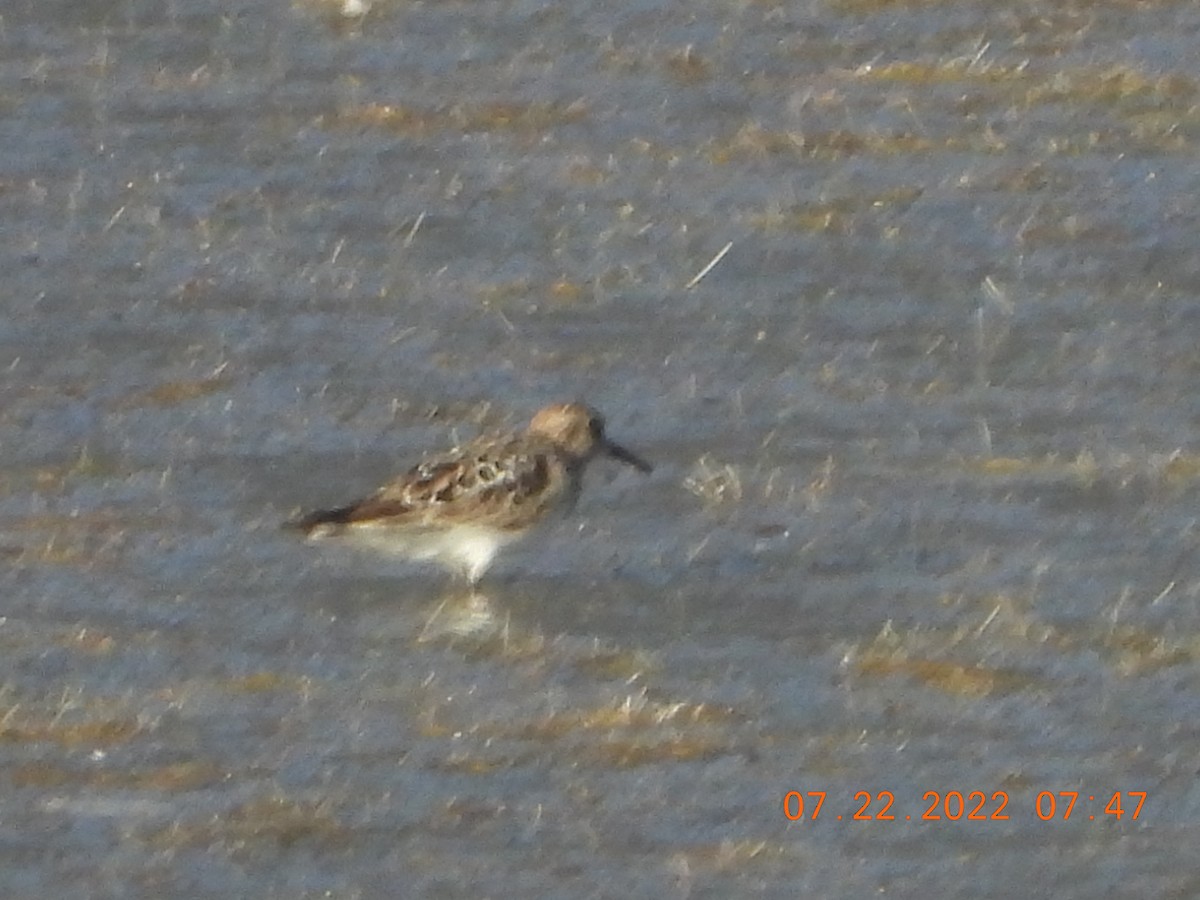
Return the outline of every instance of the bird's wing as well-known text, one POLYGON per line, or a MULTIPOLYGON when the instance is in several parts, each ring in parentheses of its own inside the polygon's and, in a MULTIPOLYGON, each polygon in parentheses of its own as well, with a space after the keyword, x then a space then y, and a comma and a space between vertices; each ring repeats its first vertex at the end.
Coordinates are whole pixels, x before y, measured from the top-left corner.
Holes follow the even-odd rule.
POLYGON ((445 526, 467 523, 507 528, 527 521, 530 513, 525 507, 531 505, 542 506, 552 501, 562 490, 561 479, 555 479, 547 453, 535 448, 518 449, 513 443, 501 444, 476 444, 418 464, 364 499, 344 507, 311 514, 297 523, 303 530, 311 531, 319 526, 445 526))

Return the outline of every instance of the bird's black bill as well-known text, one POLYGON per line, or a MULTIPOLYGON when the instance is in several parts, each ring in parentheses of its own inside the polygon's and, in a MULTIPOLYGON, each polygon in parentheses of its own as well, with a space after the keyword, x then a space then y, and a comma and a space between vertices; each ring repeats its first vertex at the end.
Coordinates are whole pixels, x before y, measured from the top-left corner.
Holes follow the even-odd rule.
POLYGON ((607 453, 614 458, 631 466, 643 473, 647 474, 653 471, 652 465, 631 451, 611 441, 605 441, 604 446, 607 453))

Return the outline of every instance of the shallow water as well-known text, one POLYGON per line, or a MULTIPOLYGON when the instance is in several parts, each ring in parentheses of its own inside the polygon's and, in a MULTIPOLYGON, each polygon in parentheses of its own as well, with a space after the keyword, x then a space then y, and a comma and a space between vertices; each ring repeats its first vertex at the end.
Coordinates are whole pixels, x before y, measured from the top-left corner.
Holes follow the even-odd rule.
POLYGON ((841 0, 788 4, 377 3, 355 20, 320 2, 15 2, 0 12, 0 371, 0 885, 4 896, 893 896, 1193 896, 1200 881, 1194 855, 1200 630, 1196 544, 1198 275, 1196 5, 1188 3, 966 3, 841 0), (579 396, 606 412, 613 437, 657 463, 652 477, 597 464, 575 516, 504 554, 485 579, 489 603, 467 603, 440 571, 315 551, 278 527, 295 510, 346 501, 440 446, 579 396))

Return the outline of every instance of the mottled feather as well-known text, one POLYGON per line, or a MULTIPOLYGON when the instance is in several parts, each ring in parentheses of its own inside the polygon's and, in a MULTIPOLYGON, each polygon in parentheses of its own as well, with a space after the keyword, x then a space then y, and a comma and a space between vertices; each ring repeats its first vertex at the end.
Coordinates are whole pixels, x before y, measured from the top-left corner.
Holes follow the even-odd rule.
POLYGON ((511 438, 500 445, 486 438, 415 466, 356 503, 330 510, 314 512, 294 524, 306 533, 325 526, 331 532, 338 526, 451 527, 460 521, 507 530, 526 527, 531 514, 555 504, 570 486, 572 472, 555 473, 551 460, 553 446, 531 446, 529 442, 511 438))

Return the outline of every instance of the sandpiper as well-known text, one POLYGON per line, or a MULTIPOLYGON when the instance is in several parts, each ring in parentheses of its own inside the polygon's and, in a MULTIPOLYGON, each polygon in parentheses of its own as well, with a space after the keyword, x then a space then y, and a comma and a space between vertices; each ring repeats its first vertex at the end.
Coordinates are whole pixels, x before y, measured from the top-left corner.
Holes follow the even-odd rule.
POLYGON ((336 537, 409 560, 434 560, 466 577, 473 590, 500 548, 526 535, 556 511, 570 510, 577 498, 586 464, 600 455, 607 455, 649 474, 652 465, 605 436, 603 418, 593 409, 578 402, 550 405, 537 412, 524 433, 485 437, 425 460, 358 501, 342 507, 309 513, 290 523, 313 540, 336 537))

